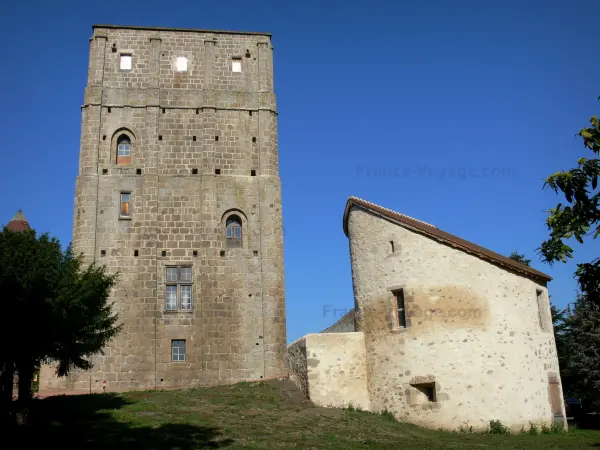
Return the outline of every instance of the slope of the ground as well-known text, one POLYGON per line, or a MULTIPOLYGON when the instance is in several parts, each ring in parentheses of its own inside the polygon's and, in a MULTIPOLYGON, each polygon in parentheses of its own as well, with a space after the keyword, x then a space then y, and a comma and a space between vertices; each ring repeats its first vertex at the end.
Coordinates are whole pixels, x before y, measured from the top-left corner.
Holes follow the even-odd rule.
POLYGON ((565 435, 522 436, 500 436, 453 433, 429 430, 397 422, 384 416, 365 412, 314 407, 299 394, 289 382, 266 382, 262 383, 243 383, 230 386, 187 390, 133 392, 121 394, 104 394, 52 397, 36 401, 31 414, 30 426, 20 428, 13 437, 4 436, 2 448, 119 449, 187 450, 204 448, 255 449, 297 448, 302 449, 430 449, 438 448, 459 449, 503 448, 508 449, 575 449, 600 447, 600 433, 576 430, 565 435))

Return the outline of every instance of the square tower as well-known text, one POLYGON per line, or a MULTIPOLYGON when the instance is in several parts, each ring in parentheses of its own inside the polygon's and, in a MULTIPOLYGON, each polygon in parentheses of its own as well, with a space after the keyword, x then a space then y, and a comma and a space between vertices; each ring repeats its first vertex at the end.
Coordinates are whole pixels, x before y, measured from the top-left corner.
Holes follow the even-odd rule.
POLYGON ((273 85, 273 55, 270 34, 261 33, 103 25, 95 25, 90 43, 89 71, 83 106, 79 172, 76 183, 73 237, 74 251, 83 253, 87 263, 94 261, 119 274, 119 280, 111 295, 124 330, 98 355, 92 356, 93 368, 90 372, 77 372, 58 380, 50 367, 42 368, 40 390, 114 391, 138 388, 183 387, 272 378, 285 375, 284 356, 286 345, 281 190, 278 168, 277 110, 273 85))

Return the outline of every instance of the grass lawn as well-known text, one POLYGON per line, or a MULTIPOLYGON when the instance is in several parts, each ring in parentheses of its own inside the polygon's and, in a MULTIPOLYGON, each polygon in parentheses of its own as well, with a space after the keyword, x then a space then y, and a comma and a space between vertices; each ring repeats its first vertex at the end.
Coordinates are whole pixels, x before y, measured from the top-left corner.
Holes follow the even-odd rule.
POLYGON ((318 408, 306 401, 286 382, 266 382, 262 383, 242 383, 230 386, 187 390, 134 392, 119 394, 102 394, 52 397, 36 401, 32 409, 30 426, 19 428, 10 439, 4 432, 1 447, 5 449, 29 448, 86 449, 173 449, 184 450, 200 448, 252 449, 295 448, 300 449, 420 449, 444 448, 463 449, 497 448, 510 449, 576 449, 600 447, 600 431, 575 430, 564 435, 516 436, 465 434, 436 431, 396 422, 384 416, 358 411, 318 408))

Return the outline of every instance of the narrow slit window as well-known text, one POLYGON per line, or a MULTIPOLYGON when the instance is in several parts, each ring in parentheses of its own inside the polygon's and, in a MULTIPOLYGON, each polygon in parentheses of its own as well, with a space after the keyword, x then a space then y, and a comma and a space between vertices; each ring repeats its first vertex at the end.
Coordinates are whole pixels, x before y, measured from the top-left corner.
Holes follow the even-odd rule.
POLYGON ((406 320, 406 316, 405 301, 404 297, 403 288, 393 292, 396 300, 397 315, 398 321, 398 327, 402 328, 406 328, 407 323, 406 320))
POLYGON ((121 54, 120 57, 120 69, 123 70, 131 70, 132 68, 132 55, 130 54, 121 54))
POLYGON ((545 304, 544 300, 545 300, 543 291, 538 289, 536 292, 537 302, 538 318, 540 327, 544 332, 545 330, 545 321, 544 308, 545 304))
POLYGON ((177 310, 177 286, 175 285, 168 285, 166 289, 166 309, 169 310, 177 310))
POLYGON ((232 66, 232 72, 242 72, 242 62, 241 58, 232 58, 232 63, 231 68, 232 66))
POLYGON ((131 193, 121 193, 120 196, 120 217, 131 217, 131 193))
POLYGON ((390 252, 393 253, 394 253, 395 249, 394 242, 392 239, 391 241, 389 241, 390 248, 390 252))

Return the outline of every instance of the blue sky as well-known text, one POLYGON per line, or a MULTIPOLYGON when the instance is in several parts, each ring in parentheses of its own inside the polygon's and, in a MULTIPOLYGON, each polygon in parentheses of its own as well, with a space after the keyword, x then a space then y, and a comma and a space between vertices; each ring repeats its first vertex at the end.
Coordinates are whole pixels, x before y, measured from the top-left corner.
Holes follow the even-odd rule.
POLYGON ((595 1, 520 0, 500 1, 301 1, 119 1, 85 2, 69 0, 60 2, 25 1, 7 3, 0 18, 0 33, 4 62, 0 77, 2 96, 2 163, 0 167, 0 224, 5 224, 20 207, 34 228, 71 241, 74 185, 77 172, 82 98, 87 75, 88 41, 95 23, 264 31, 272 31, 275 50, 275 86, 278 99, 280 134, 280 172, 283 184, 288 341, 330 325, 353 303, 348 243, 341 226, 346 197, 354 195, 432 223, 444 230, 506 255, 516 249, 533 258, 533 266, 555 277, 549 286, 553 300, 560 307, 573 300, 576 286, 573 276, 575 264, 598 256, 598 243, 578 247, 575 261, 551 267, 540 262, 534 251, 547 235, 544 210, 556 205, 558 197, 541 186, 550 173, 574 166, 578 157, 587 155, 575 133, 600 111, 600 60, 597 56, 598 28, 595 1))

